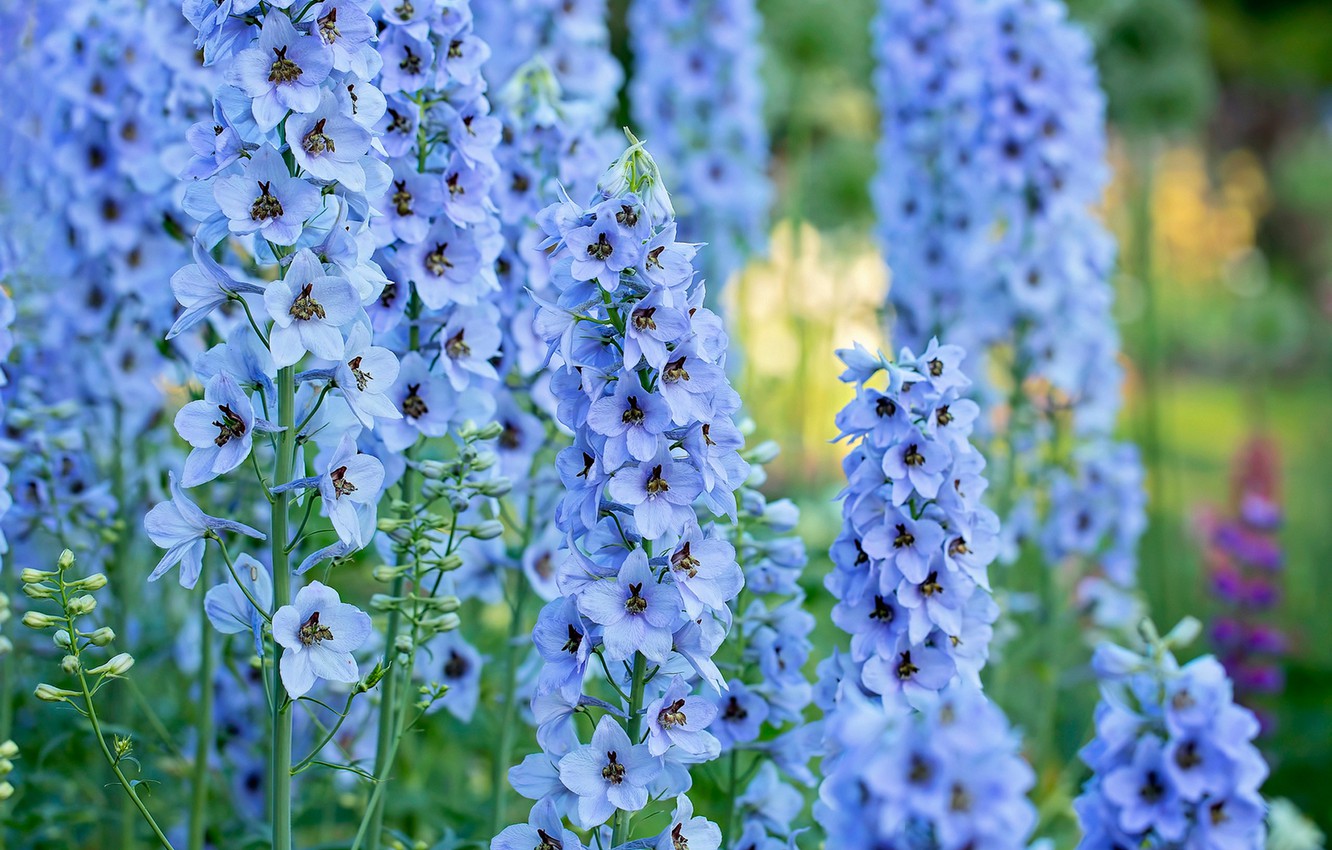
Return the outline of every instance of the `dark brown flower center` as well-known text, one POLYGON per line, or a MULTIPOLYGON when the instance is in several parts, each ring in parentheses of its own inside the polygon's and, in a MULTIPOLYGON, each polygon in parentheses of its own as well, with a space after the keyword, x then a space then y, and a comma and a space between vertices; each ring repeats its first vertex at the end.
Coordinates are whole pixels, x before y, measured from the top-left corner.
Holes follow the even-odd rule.
POLYGON ((470 347, 464 340, 465 328, 459 330, 456 334, 447 340, 445 344, 445 352, 450 358, 455 360, 469 355, 471 351, 470 347))
POLYGON ((685 703, 685 699, 678 699, 664 708, 659 712, 658 719, 659 723, 665 728, 685 725, 687 720, 686 715, 683 710, 685 703))
POLYGON ((701 562, 691 554, 691 543, 687 540, 672 556, 671 560, 673 569, 685 572, 688 578, 693 578, 697 576, 701 562))
POLYGON ((428 408, 424 400, 419 394, 421 384, 408 384, 408 393, 402 404, 402 410, 405 416, 415 419, 418 419, 428 413, 428 408))
POLYGON ((298 320, 307 321, 314 318, 325 319, 326 315, 325 309, 312 295, 312 283, 306 283, 302 288, 300 293, 289 309, 289 314, 298 320))
POLYGON ((299 639, 304 646, 313 646, 322 641, 334 639, 330 628, 319 623, 319 612, 315 610, 300 628, 298 634, 299 639))
POLYGON ((629 612, 635 614, 640 614, 647 610, 648 602, 646 598, 642 596, 643 583, 629 584, 630 595, 625 602, 625 609, 629 612))
POLYGON ((335 140, 324 132, 327 119, 321 118, 303 138, 301 144, 304 151, 309 154, 316 155, 328 152, 335 152, 335 140))
POLYGON ((257 181, 261 194, 253 201, 250 212, 251 219, 255 221, 262 221, 281 217, 284 212, 283 207, 279 199, 271 193, 271 181, 257 181))
POLYGON ((218 428, 219 432, 214 441, 217 447, 225 446, 231 439, 243 437, 246 432, 246 425, 243 419, 238 415, 227 405, 218 405, 221 415, 221 420, 214 420, 211 424, 218 428))
POLYGON ((349 495, 357 490, 356 486, 345 477, 347 469, 347 466, 342 466, 330 472, 330 477, 332 481, 335 494, 335 498, 341 498, 342 496, 349 495))
POLYGON ((597 242, 587 246, 586 253, 591 257, 597 260, 606 260, 613 254, 614 248, 609 242, 605 233, 599 233, 597 242))
POLYGON ((278 48, 274 48, 275 59, 271 65, 268 80, 275 83, 291 83, 298 79, 303 73, 302 69, 286 56, 288 45, 278 48))

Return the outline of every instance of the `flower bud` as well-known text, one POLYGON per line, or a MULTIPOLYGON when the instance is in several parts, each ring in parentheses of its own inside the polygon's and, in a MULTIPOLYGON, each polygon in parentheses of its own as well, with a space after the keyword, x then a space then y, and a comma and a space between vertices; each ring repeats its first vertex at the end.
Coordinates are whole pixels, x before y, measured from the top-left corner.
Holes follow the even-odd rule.
POLYGON ((0 802, 8 799, 14 794, 14 788, 12 784, 7 781, 0 781, 0 802))
POLYGON ((30 598, 35 599, 49 599, 54 597, 57 589, 45 584, 29 583, 22 586, 23 593, 30 598))
POLYGON ((503 424, 499 422, 489 422, 476 433, 478 439, 488 441, 497 439, 503 434, 504 428, 503 424))
POLYGON ((107 577, 102 573, 95 573, 69 584, 70 589, 81 591, 96 591, 101 589, 107 585, 107 577))
POLYGON ((95 608, 97 603, 95 598, 89 595, 83 595, 70 600, 66 607, 66 611, 72 616, 82 616, 91 613, 95 608))
POLYGON ((453 463, 434 460, 425 460, 417 463, 418 470, 426 480, 440 480, 450 476, 453 463))
POLYGON ((442 613, 450 613, 458 610, 461 603, 459 597, 452 595, 443 595, 445 596, 427 597, 427 604, 433 609, 442 613))
POLYGON ((107 646, 115 639, 116 635, 114 631, 108 627, 100 627, 88 636, 92 644, 101 647, 107 646))
POLYGON ((75 675, 81 667, 81 663, 78 657, 74 655, 66 655, 62 658, 61 665, 62 671, 69 675, 75 675))
POLYGON ((513 484, 510 478, 500 476, 495 478, 482 482, 477 485, 477 492, 484 496, 491 497, 501 497, 507 494, 512 490, 513 484))
POLYGON ((1193 642, 1201 632, 1202 626, 1199 620, 1191 616, 1186 616, 1176 624, 1162 640, 1168 646, 1174 649, 1184 648, 1193 642))
POLYGON ((11 759, 17 756, 20 751, 16 743, 12 740, 7 740, 0 744, 0 758, 11 759))
POLYGON ((57 571, 46 571, 29 568, 24 568, 21 573, 21 581, 25 584, 33 584, 42 582, 46 579, 58 575, 57 571))
POLYGON ((459 568, 463 565, 463 561, 460 555, 455 553, 442 558, 433 560, 434 567, 443 572, 453 571, 459 568))
POLYGON ((395 640, 395 651, 400 654, 406 655, 411 653, 413 649, 413 641, 409 635, 401 634, 395 640))
POLYGON ((114 656, 103 664, 90 670, 89 673, 96 675, 122 676, 133 667, 135 660, 131 654, 122 652, 114 656))
POLYGON ((26 626, 33 629, 41 629, 50 628, 58 624, 62 620, 47 614, 36 611, 27 611, 22 618, 22 623, 26 626))
POLYGON ((461 623, 460 617, 455 613, 447 613, 428 620, 428 626, 436 632, 440 633, 454 630, 460 627, 461 623))
POLYGON ((0 635, 0 656, 6 655, 13 651, 13 645, 11 640, 7 636, 0 635))
POLYGON ((374 611, 383 612, 394 610, 398 608, 401 602, 401 598, 386 594, 377 593, 372 595, 369 604, 369 608, 374 611))
POLYGON ((498 459, 497 455, 493 452, 485 450, 475 452, 473 457, 470 461, 469 465, 473 471, 483 471, 492 467, 497 463, 498 459))
POLYGON ((502 535, 504 530, 502 523, 497 520, 487 520, 471 526, 469 530, 472 537, 478 540, 488 540, 496 538, 502 535))
POLYGON ((367 676, 358 683, 355 689, 356 693, 365 693, 376 686, 388 672, 388 668, 380 660, 367 676))
POLYGON ((57 560, 57 565, 61 572, 70 568, 75 562, 75 555, 70 549, 64 549, 57 560))
POLYGON ((59 648, 64 649, 68 649, 72 648, 74 641, 74 637, 68 629, 58 629, 53 636, 53 642, 59 648))
POLYGON ((780 445, 776 442, 772 440, 767 440, 750 449, 747 454, 747 458, 752 464, 765 465, 776 459, 780 452, 780 445))
POLYGON ((0 777, 12 773, 14 766, 13 762, 7 758, 0 757, 0 777))
POLYGON ((40 700, 50 702, 66 702, 71 697, 79 696, 78 692, 59 688, 47 683, 40 683, 34 691, 34 696, 40 700))
POLYGON ((409 568, 404 566, 381 565, 374 568, 372 575, 377 582, 389 583, 406 574, 409 568))

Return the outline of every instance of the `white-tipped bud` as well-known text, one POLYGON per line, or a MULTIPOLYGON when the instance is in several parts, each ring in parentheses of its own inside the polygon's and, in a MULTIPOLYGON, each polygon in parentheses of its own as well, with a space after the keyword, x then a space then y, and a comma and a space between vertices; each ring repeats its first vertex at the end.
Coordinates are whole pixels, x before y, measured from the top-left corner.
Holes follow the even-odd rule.
POLYGON ((381 565, 374 568, 372 575, 378 582, 388 583, 393 581, 399 577, 405 575, 409 568, 404 566, 381 565))
POLYGON ((1188 646, 1198 637, 1202 630, 1202 624, 1198 619, 1191 616, 1186 616, 1178 622, 1162 640, 1168 646, 1174 649, 1179 649, 1188 646))
POLYGON ((501 476, 477 484, 477 492, 488 497, 498 498, 508 494, 512 489, 513 485, 512 480, 507 477, 501 476))
POLYGON ((488 540, 496 538, 502 535, 504 530, 503 524, 497 520, 486 520, 471 527, 470 532, 472 537, 479 540, 488 540))
POLYGON ((56 589, 47 584, 39 583, 27 583, 22 586, 23 593, 30 598, 35 599, 49 599, 54 597, 56 593, 56 589))
POLYGON ((10 774, 14 769, 14 765, 11 759, 0 757, 0 776, 4 776, 10 774))
POLYGON ((387 594, 377 594, 372 595, 369 604, 370 609, 379 612, 384 612, 396 609, 400 603, 400 598, 387 594))
POLYGON ((47 683, 40 683, 34 691, 34 695, 37 699, 48 702, 66 702, 72 697, 80 696, 78 692, 56 687, 47 683))
POLYGON ((71 599, 67 604, 66 609, 69 614, 73 616, 81 616, 89 614, 96 608, 97 602, 95 598, 89 595, 84 595, 71 599))
POLYGON ((770 463, 777 458, 780 453, 780 445, 776 442, 772 440, 766 440, 751 449, 748 453, 748 458, 751 463, 763 465, 770 463))
POLYGON ((395 649, 397 653, 404 655, 410 654, 413 649, 413 642, 410 636, 404 634, 398 636, 395 640, 395 649))
POLYGON ((449 476, 451 473, 453 464, 449 462, 438 461, 434 460, 425 460, 418 463, 417 468, 425 479, 430 480, 439 480, 449 476))
POLYGON ((428 603, 433 609, 442 613, 450 613, 458 610, 461 603, 459 597, 452 595, 444 595, 429 598, 428 603))
POLYGON ((122 676, 133 667, 135 660, 131 654, 122 652, 114 656, 103 664, 91 669, 89 673, 96 675, 122 676))
POLYGON ((0 802, 8 799, 13 795, 15 790, 12 784, 7 781, 0 781, 0 802))
POLYGON ((53 636, 53 642, 59 648, 68 650, 73 647, 74 637, 68 629, 58 629, 53 636))
POLYGON ((38 583, 55 576, 59 574, 55 571, 46 571, 29 568, 24 568, 21 573, 21 581, 26 584, 38 583))
POLYGON ((13 651, 13 642, 7 637, 0 634, 0 656, 6 655, 13 651))
POLYGON ((62 572, 70 568, 75 562, 75 555, 70 549, 64 549, 57 560, 57 566, 62 572))
POLYGON ((62 620, 53 616, 37 611, 27 611, 22 618, 22 623, 26 626, 30 628, 39 630, 54 627, 62 620))
POLYGON ((62 671, 69 675, 73 675, 77 673, 81 666, 81 662, 77 656, 70 654, 64 656, 61 661, 61 667, 62 671))
POLYGON ((100 627, 88 636, 92 644, 101 647, 107 646, 115 639, 116 635, 114 631, 108 627, 100 627))
POLYGON ((88 592, 100 590, 107 585, 107 577, 102 573, 95 573, 71 583, 69 587, 74 590, 88 592))
POLYGON ((11 759, 17 756, 20 751, 18 745, 12 740, 7 740, 0 744, 0 758, 11 759))
POLYGON ((487 450, 480 450, 475 452, 475 456, 471 460, 469 464, 474 471, 484 471, 494 466, 498 461, 498 457, 494 452, 487 450))
POLYGON ((462 556, 456 552, 447 557, 441 558, 433 564, 442 573, 451 573, 462 566, 462 556))
POLYGON ((437 617, 431 618, 427 622, 428 627, 439 633, 452 631, 460 627, 461 623, 460 617, 455 613, 445 613, 437 617))

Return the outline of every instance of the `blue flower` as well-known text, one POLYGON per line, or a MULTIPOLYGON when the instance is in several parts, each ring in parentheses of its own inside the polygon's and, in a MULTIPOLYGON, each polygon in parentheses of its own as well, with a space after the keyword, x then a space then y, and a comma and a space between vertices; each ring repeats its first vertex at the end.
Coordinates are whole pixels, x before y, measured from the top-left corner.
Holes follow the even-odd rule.
POLYGON ((583 846, 577 835, 565 827, 553 802, 548 799, 537 802, 531 809, 528 823, 508 826, 491 840, 490 850, 531 850, 542 847, 556 848, 560 850, 583 850, 583 846))
POLYGON ((671 650, 671 635, 681 615, 679 591, 671 584, 658 582, 642 549, 635 549, 626 558, 615 579, 593 582, 579 597, 579 609, 586 617, 602 626, 602 638, 608 658, 612 660, 626 660, 639 651, 652 662, 663 663, 671 650))
POLYGON ((317 108, 306 112, 293 113, 286 121, 285 128, 292 156, 298 166, 318 180, 339 183, 351 192, 363 192, 366 186, 366 174, 359 162, 369 150, 372 135, 363 126, 344 113, 332 92, 324 89, 317 108))
POLYGON ((193 448, 186 461, 181 482, 184 487, 193 487, 233 470, 246 460, 251 449, 256 420, 250 400, 229 374, 219 373, 208 382, 203 399, 188 403, 177 413, 174 424, 177 431, 193 448))
POLYGON ((322 359, 340 360, 344 351, 344 340, 340 329, 350 323, 360 312, 360 299, 348 279, 328 275, 311 250, 303 249, 294 256, 284 277, 269 283, 264 293, 265 307, 273 322, 270 338, 270 347, 275 363, 279 368, 295 364, 308 352, 322 359))
POLYGON ((584 828, 592 828, 606 821, 617 810, 636 811, 647 805, 648 795, 647 787, 656 780, 662 769, 660 760, 652 756, 644 744, 633 745, 628 736, 611 716, 603 716, 597 725, 589 744, 576 748, 559 759, 559 780, 578 797, 575 821, 584 828))
POLYGON ((335 590, 315 581, 298 591, 292 604, 281 607, 272 615, 273 638, 283 649, 279 666, 284 688, 292 698, 298 698, 309 692, 318 678, 351 684, 359 679, 359 671, 352 653, 363 645, 373 630, 369 616, 351 604, 343 603, 335 590))
POLYGON ((276 127, 290 111, 298 113, 311 113, 319 106, 321 86, 332 70, 332 54, 317 37, 299 33, 285 14, 270 13, 264 18, 257 44, 238 53, 227 72, 228 81, 240 88, 252 101, 253 114, 260 130, 266 132, 276 127))
POLYGON ((305 222, 323 206, 319 187, 290 175, 280 154, 271 146, 263 145, 247 162, 243 174, 221 177, 213 185, 213 193, 217 204, 226 218, 231 232, 237 234, 257 233, 275 245, 292 246, 300 238, 305 222))
POLYGON ((264 619, 260 612, 270 610, 274 601, 271 575, 266 567, 248 554, 242 553, 235 558, 235 573, 228 573, 227 581, 209 589, 205 595, 204 609, 213 627, 225 634, 252 633, 256 655, 263 657, 263 635, 264 619))
POLYGON ((717 714, 718 708, 711 700, 692 694, 692 689, 684 679, 678 676, 673 678, 660 697, 646 706, 644 712, 648 726, 647 746, 652 755, 661 756, 673 745, 685 753, 695 756, 716 755, 718 743, 714 736, 706 731, 717 714))
POLYGON ((193 588, 202 572, 202 558, 208 536, 222 531, 244 534, 259 540, 267 539, 263 533, 243 524, 206 515, 186 495, 178 484, 174 473, 168 473, 169 485, 172 498, 153 507, 144 518, 144 528, 154 544, 167 550, 149 576, 149 581, 155 581, 177 564, 181 565, 179 580, 183 587, 193 588))
POLYGON ((354 436, 346 432, 328 460, 325 473, 318 478, 318 488, 324 509, 341 541, 359 549, 365 544, 361 531, 362 523, 361 514, 368 514, 373 517, 383 489, 384 467, 378 459, 371 455, 358 453, 354 436))

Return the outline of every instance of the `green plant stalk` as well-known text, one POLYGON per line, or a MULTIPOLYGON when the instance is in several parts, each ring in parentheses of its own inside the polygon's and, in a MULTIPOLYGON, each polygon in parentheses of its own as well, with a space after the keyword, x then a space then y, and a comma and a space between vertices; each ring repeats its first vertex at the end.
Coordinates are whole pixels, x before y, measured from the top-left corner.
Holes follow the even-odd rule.
MULTIPOLYGON (((291 810, 292 716, 286 709, 287 696, 280 677, 280 650, 275 639, 272 644, 271 690, 273 695, 271 720, 273 737, 270 782, 273 850, 292 850, 291 810)), ((279 425, 284 429, 279 433, 273 482, 281 484, 291 480, 295 459, 295 366, 288 366, 279 371, 277 384, 279 425)), ((283 492, 274 496, 270 537, 274 592, 273 607, 275 611, 291 601, 291 576, 288 550, 288 515, 291 493, 283 492)))
MULTIPOLYGON (((357 841, 365 834, 367 850, 378 850, 384 822, 384 801, 380 787, 386 783, 396 757, 397 745, 395 740, 401 709, 397 704, 402 698, 400 691, 406 691, 411 685, 394 663, 381 683, 381 697, 376 740, 376 751, 373 773, 378 783, 369 801, 368 818, 363 818, 357 841)), ((414 447, 407 450, 408 464, 403 474, 401 496, 405 506, 400 518, 408 519, 413 515, 419 486, 412 464, 414 447)), ((396 640, 400 628, 401 614, 396 606, 389 611, 386 625, 385 640, 385 655, 392 660, 396 654, 396 640)), ((409 330, 409 349, 414 351, 420 348, 420 328, 412 314, 412 324, 409 330)), ((393 580, 391 595, 396 598, 402 598, 406 578, 400 574, 393 580)), ((413 292, 409 309, 411 313, 417 312, 417 298, 413 292)))
POLYGON ((62 575, 60 581, 61 609, 66 612, 64 617, 67 632, 71 637, 70 653, 77 659, 78 679, 84 702, 84 712, 103 755, 118 781, 164 850, 175 850, 169 840, 137 793, 134 785, 124 774, 119 765, 119 761, 106 744, 105 736, 94 704, 93 691, 89 686, 82 662, 82 648, 79 644, 79 636, 74 617, 68 613, 69 594, 62 575))
MULTIPOLYGON (((630 740, 631 746, 640 743, 642 725, 646 659, 642 654, 635 652, 631 676, 631 687, 628 713, 623 722, 625 730, 630 740)), ((614 819, 612 847, 619 847, 627 841, 630 834, 632 813, 617 809, 614 819)))
POLYGON ((209 760, 214 740, 213 709, 214 697, 213 676, 215 664, 214 651, 215 633, 205 614, 203 595, 200 595, 201 645, 202 658, 199 671, 200 691, 196 724, 196 743, 188 845, 189 850, 203 850, 207 823, 208 786, 210 777, 209 760))
MULTIPOLYGON (((118 634, 127 635, 129 612, 135 604, 134 596, 140 579, 130 574, 130 567, 134 563, 130 556, 130 526, 126 523, 117 533, 111 561, 107 565, 115 595, 115 605, 113 611, 113 628, 118 634)), ((115 503, 124 512, 129 503, 129 494, 124 453, 127 447, 123 441, 122 410, 117 403, 113 408, 115 419, 113 439, 115 448, 112 461, 112 480, 115 503)), ((120 846, 127 848, 135 845, 135 825, 139 815, 128 799, 120 812, 120 846)), ((133 726, 133 703, 122 690, 117 690, 112 703, 112 712, 126 725, 133 726)))
MULTIPOLYGON (((521 571, 517 571, 518 586, 516 591, 507 638, 498 746, 492 767, 492 791, 494 800, 491 835, 496 835, 505 826, 506 806, 506 774, 513 747, 516 722, 516 695, 518 650, 515 644, 522 625, 522 614, 530 589, 526 576, 521 571)), ((531 531, 530 509, 526 529, 531 531)))

